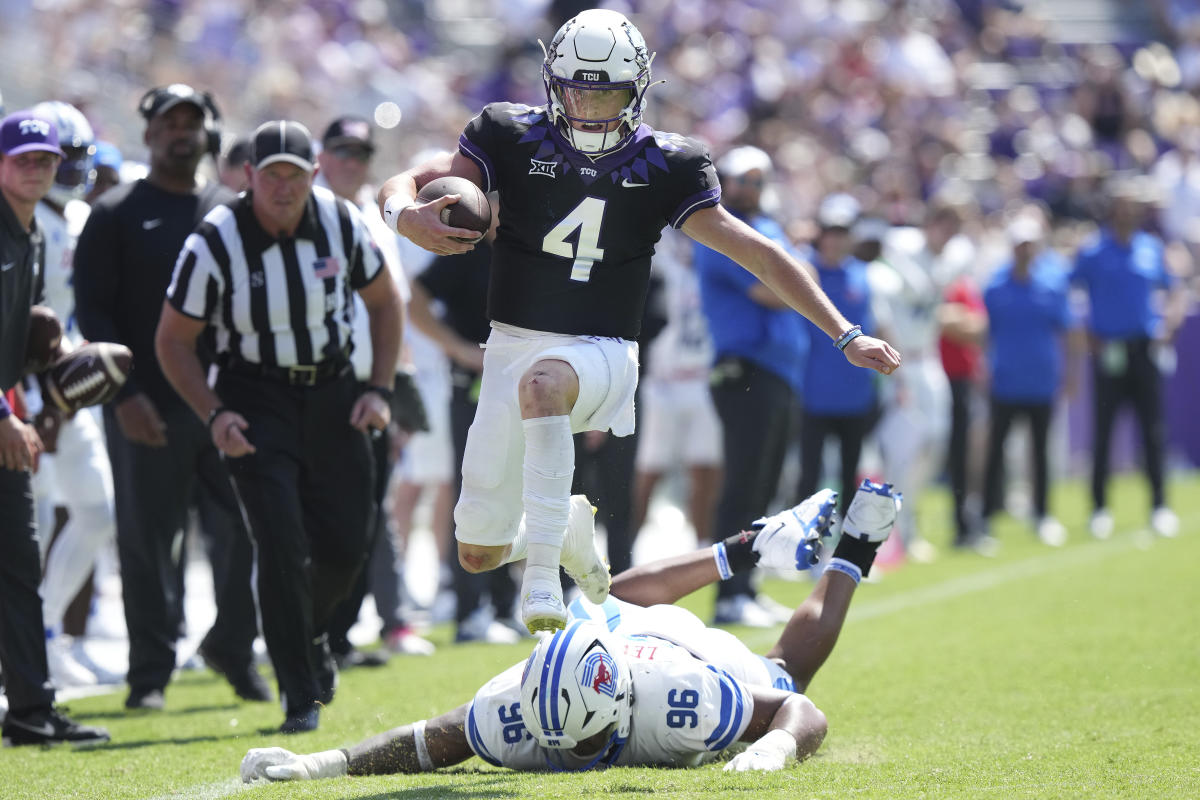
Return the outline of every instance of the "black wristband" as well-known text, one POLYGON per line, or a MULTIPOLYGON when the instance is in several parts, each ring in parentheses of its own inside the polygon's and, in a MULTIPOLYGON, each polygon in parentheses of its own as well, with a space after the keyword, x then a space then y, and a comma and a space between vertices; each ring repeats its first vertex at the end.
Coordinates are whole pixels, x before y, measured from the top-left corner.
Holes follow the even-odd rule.
POLYGON ((758 531, 752 530, 741 532, 725 539, 724 543, 730 570, 734 575, 755 567, 759 560, 760 554, 753 550, 753 543, 758 531))
POLYGON ((394 397, 393 391, 385 387, 374 385, 367 385, 363 391, 364 394, 370 392, 378 394, 389 406, 392 404, 394 397))
POLYGON ((223 405, 219 405, 209 413, 207 421, 207 426, 210 432, 211 432, 213 424, 219 415, 226 412, 232 411, 232 409, 223 405))
POLYGON ((871 542, 843 533, 834 551, 833 557, 843 559, 859 567, 864 577, 868 576, 871 567, 882 542, 871 542))

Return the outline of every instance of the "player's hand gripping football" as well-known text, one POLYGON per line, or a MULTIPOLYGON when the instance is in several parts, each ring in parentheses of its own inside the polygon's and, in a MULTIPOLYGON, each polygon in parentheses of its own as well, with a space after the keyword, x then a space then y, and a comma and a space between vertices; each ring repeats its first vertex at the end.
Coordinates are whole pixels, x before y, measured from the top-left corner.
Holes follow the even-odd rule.
POLYGON ((774 515, 756 520, 751 527, 759 531, 752 545, 753 550, 759 554, 759 566, 785 570, 805 570, 819 561, 822 547, 821 538, 828 536, 836 515, 838 493, 831 489, 823 489, 796 506, 774 515))
POLYGON ((887 341, 864 335, 855 338, 848 343, 843 351, 846 358, 856 366, 873 369, 884 374, 891 374, 901 366, 901 356, 887 341))
POLYGON ((296 754, 283 748, 252 748, 242 760, 240 769, 241 779, 248 783, 258 779, 265 779, 274 781, 305 780, 339 777, 347 774, 347 759, 343 750, 331 750, 310 754, 296 754))

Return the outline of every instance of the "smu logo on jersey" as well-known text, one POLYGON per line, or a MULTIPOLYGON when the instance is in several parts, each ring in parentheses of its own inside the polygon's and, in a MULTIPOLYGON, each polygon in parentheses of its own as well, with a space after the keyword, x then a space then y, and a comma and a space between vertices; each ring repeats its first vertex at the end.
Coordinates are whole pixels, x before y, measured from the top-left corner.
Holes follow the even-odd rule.
POLYGON ((557 162, 551 161, 542 161, 531 158, 531 168, 529 172, 530 175, 540 175, 553 178, 556 178, 555 170, 557 166, 557 162))
POLYGON ((317 260, 313 262, 314 276, 319 279, 324 279, 336 277, 340 270, 340 262, 335 256, 328 256, 317 260))
POLYGON ((584 667, 581 683, 589 687, 594 691, 612 698, 616 695, 616 670, 615 663, 610 655, 601 649, 587 655, 584 660, 584 667))

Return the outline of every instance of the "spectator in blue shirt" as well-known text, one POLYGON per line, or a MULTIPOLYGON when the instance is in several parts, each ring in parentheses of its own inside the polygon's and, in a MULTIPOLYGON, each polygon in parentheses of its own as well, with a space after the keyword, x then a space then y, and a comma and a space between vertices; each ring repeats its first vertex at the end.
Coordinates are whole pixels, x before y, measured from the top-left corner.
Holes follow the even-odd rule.
POLYGON ((1132 405, 1141 429, 1145 468, 1152 495, 1151 528, 1161 536, 1175 536, 1179 519, 1166 505, 1164 486, 1164 441, 1161 377, 1156 357, 1162 348, 1169 345, 1184 315, 1176 278, 1165 268, 1163 243, 1157 237, 1140 229, 1144 213, 1140 182, 1126 178, 1112 181, 1106 189, 1107 223, 1094 240, 1084 244, 1077 255, 1071 281, 1085 288, 1091 303, 1089 326, 1092 342, 1094 385, 1094 430, 1092 488, 1093 510, 1089 528, 1095 538, 1106 538, 1112 533, 1113 519, 1107 508, 1107 485, 1111 434, 1116 414, 1126 401, 1132 405))
MULTIPOLYGON (((822 476, 822 458, 826 436, 838 437, 840 448, 840 496, 844 514, 857 486, 857 471, 863 443, 876 418, 877 402, 876 384, 871 375, 848 364, 835 347, 816 347, 811 350, 807 359, 802 392, 804 412, 800 428, 801 471, 798 495, 805 498, 816 492, 822 476)), ((865 334, 875 335, 867 276, 867 264, 851 255, 853 244, 850 231, 860 212, 858 201, 846 194, 834 194, 823 199, 817 214, 819 232, 813 244, 812 260, 822 289, 843 315, 859 321, 865 334)), ((816 326, 804 319, 811 341, 821 341, 816 326)))
POLYGON ((1013 249, 1012 260, 995 273, 984 292, 989 334, 987 354, 991 375, 991 420, 986 466, 984 516, 986 522, 1003 506, 1003 473, 1005 443, 1013 421, 1026 418, 1032 431, 1033 499, 1038 537, 1049 546, 1060 546, 1066 542, 1066 531, 1048 510, 1048 433, 1055 399, 1063 384, 1064 349, 1069 332, 1077 326, 1068 303, 1068 269, 1065 260, 1050 250, 1042 250, 1043 228, 1041 221, 1030 216, 1020 216, 1008 225, 1007 234, 1013 249))
MULTIPOLYGON (((728 257, 697 243, 693 260, 700 284, 701 302, 714 344, 715 361, 712 374, 712 396, 723 427, 725 475, 713 531, 736 530, 769 506, 778 486, 794 403, 801 389, 809 338, 802 318, 753 275, 728 257)), ((764 185, 773 168, 769 156, 757 147, 742 146, 730 151, 716 164, 726 208, 764 235, 791 250, 783 228, 760 210, 764 185)), ((719 583, 715 622, 770 626, 776 618, 756 601, 746 572, 719 583)))

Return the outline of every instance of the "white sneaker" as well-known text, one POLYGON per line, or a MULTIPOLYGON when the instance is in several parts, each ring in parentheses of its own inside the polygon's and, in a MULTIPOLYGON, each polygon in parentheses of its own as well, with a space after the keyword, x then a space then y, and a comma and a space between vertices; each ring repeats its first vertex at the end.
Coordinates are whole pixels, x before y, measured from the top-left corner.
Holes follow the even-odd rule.
POLYGON ((1110 538, 1113 532, 1114 526, 1114 522, 1110 513, 1106 510, 1102 508, 1093 512, 1089 521, 1089 530, 1092 536, 1099 540, 1104 540, 1110 538))
POLYGON ((126 674, 111 670, 97 662, 88 651, 86 646, 87 642, 86 638, 80 637, 73 637, 70 646, 72 655, 78 663, 94 675, 97 683, 104 685, 114 685, 124 683, 126 674))
MULTIPOLYGON (((842 528, 842 533, 851 535, 862 540, 872 542, 883 542, 888 538, 895 524, 896 516, 902 505, 902 493, 894 491, 891 483, 878 484, 869 480, 863 480, 848 508, 842 528)), ((909 542, 909 550, 911 555, 912 542, 909 542)))
POLYGON ((774 627, 778 624, 774 615, 769 611, 761 606, 754 598, 744 595, 718 599, 715 606, 714 623, 719 625, 732 624, 760 628, 774 627))
POLYGON ((388 633, 385 642, 386 649, 392 653, 398 654, 428 656, 434 654, 436 648, 433 643, 417 634, 411 628, 407 627, 398 628, 388 633))
MULTIPOLYGON (((931 563, 937 559, 937 548, 928 540, 918 536, 907 542, 905 548, 907 557, 913 562, 922 564, 931 563)), ((978 551, 982 552, 980 543, 976 548, 978 551)))
POLYGON ((480 608, 471 613, 466 619, 459 623, 455 636, 455 643, 464 643, 471 642, 491 644, 514 644, 520 641, 520 634, 493 618, 486 609, 480 608))
POLYGON ((1179 527, 1179 520, 1176 514, 1169 508, 1165 506, 1159 506, 1154 509, 1151 516, 1150 525, 1155 534, 1164 538, 1174 538, 1178 535, 1179 527))
POLYGON ((759 554, 758 566, 782 570, 795 571, 805 571, 819 561, 822 537, 826 536, 835 517, 838 493, 831 489, 823 489, 796 506, 769 517, 761 518, 753 523, 753 527, 759 529, 751 548, 759 554))
POLYGON ((556 631, 566 628, 567 613, 563 598, 557 570, 545 567, 527 565, 522 579, 521 598, 521 619, 531 634, 541 631, 556 631))
POLYGON ((1067 533, 1066 529, 1057 519, 1052 516, 1047 515, 1039 520, 1037 524, 1037 535, 1041 542, 1052 547, 1061 547, 1067 542, 1067 533))
POLYGON ((60 634, 46 639, 46 655, 50 679, 57 688, 66 688, 97 685, 96 675, 76 659, 71 649, 70 637, 60 634))
POLYGON ((573 495, 570 499, 570 512, 560 558, 563 567, 579 587, 590 603, 601 604, 607 599, 611 583, 609 566, 596 548, 594 533, 595 526, 594 521, 596 510, 584 495, 573 495))

